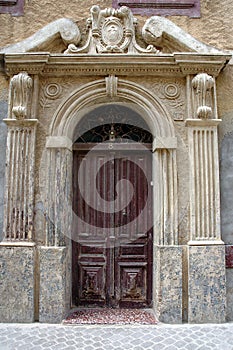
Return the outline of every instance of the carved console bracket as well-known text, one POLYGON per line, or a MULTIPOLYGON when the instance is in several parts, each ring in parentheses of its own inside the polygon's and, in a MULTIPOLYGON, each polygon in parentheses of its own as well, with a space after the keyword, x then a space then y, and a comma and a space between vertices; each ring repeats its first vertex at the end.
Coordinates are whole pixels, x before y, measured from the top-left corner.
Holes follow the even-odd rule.
POLYGON ((10 99, 9 118, 23 119, 28 118, 29 118, 29 106, 31 98, 33 81, 31 77, 26 73, 28 72, 21 72, 17 75, 13 76, 10 83, 10 99))
POLYGON ((195 117, 197 118, 204 119, 211 118, 213 113, 213 97, 212 93, 215 82, 213 77, 205 73, 200 73, 193 78, 192 82, 192 86, 194 90, 193 102, 195 117))

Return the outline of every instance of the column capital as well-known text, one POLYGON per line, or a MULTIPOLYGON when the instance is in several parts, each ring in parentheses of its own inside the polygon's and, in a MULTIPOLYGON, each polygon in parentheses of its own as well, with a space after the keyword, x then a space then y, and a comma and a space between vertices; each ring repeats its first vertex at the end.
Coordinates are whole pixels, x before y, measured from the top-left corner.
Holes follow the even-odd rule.
POLYGON ((186 119, 185 124, 186 127, 215 127, 219 125, 222 121, 221 119, 186 119))
POLYGON ((27 127, 34 126, 38 124, 38 119, 23 119, 19 120, 15 119, 3 119, 3 120, 8 127, 18 127, 22 128, 27 127))

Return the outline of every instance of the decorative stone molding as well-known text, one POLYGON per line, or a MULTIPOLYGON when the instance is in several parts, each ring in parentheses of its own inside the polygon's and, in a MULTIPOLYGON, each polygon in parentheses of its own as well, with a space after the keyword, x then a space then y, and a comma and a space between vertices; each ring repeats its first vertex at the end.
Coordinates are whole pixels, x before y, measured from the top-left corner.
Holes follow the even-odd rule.
POLYGON ((9 118, 23 119, 30 118, 29 115, 30 111, 29 110, 29 106, 31 101, 33 81, 31 77, 29 76, 27 72, 22 72, 17 75, 13 76, 10 83, 10 99, 9 118))
POLYGON ((117 88, 118 78, 113 75, 110 76, 105 78, 106 84, 106 95, 112 98, 112 97, 116 97, 117 95, 117 88))
POLYGON ((37 120, 33 119, 13 120, 15 119, 6 119, 4 120, 8 127, 7 145, 6 164, 5 206, 4 224, 3 231, 5 240, 31 241, 33 238, 34 190, 34 167, 35 157, 34 153, 35 149, 35 141, 37 120))
POLYGON ((186 126, 188 126, 189 149, 190 159, 190 227, 191 235, 189 244, 192 245, 201 244, 205 245, 212 244, 224 244, 221 240, 220 225, 220 204, 219 181, 219 166, 218 143, 217 126, 221 120, 212 120, 186 119, 186 126))
POLYGON ((212 118, 212 109, 213 101, 212 92, 215 82, 213 77, 205 73, 200 73, 193 78, 192 82, 192 86, 195 92, 194 101, 193 101, 195 117, 202 119, 212 118))
POLYGON ((71 191, 72 177, 72 152, 67 148, 67 144, 57 147, 53 147, 57 145, 51 145, 47 144, 47 168, 48 168, 46 181, 45 204, 46 232, 46 246, 53 246, 57 247, 66 245, 66 241, 65 237, 71 237, 72 209, 71 191))
POLYGON ((5 53, 22 53, 35 51, 36 52, 48 52, 47 48, 53 46, 53 42, 59 37, 61 38, 61 47, 65 48, 64 44, 65 45, 73 44, 77 45, 80 42, 81 38, 80 30, 79 29, 75 22, 70 19, 62 18, 57 20, 50 23, 30 37, 18 43, 9 46, 3 49, 5 53))
POLYGON ((146 22, 142 29, 142 34, 143 38, 147 44, 153 45, 158 48, 161 48, 163 52, 175 52, 179 51, 184 52, 199 52, 211 54, 218 54, 223 52, 215 48, 205 44, 197 40, 189 34, 183 30, 174 23, 168 19, 164 17, 160 16, 151 16, 146 22))
POLYGON ((174 121, 183 121, 185 114, 185 109, 186 105, 184 84, 182 79, 171 80, 165 79, 157 79, 153 85, 149 84, 150 88, 157 97, 159 97, 162 103, 166 104, 166 108, 168 109, 172 116, 174 121))
POLYGON ((152 181, 157 185, 154 188, 154 234, 155 244, 162 246, 171 245, 169 246, 178 245, 178 199, 177 176, 177 170, 176 149, 171 150, 165 149, 160 149, 153 153, 154 158, 153 163, 153 167, 157 170, 152 181))
POLYGON ((5 68, 8 75, 18 74, 19 71, 26 71, 30 74, 41 74, 48 77, 54 76, 59 77, 70 76, 106 76, 110 75, 121 76, 136 76, 177 77, 185 77, 189 74, 192 75, 200 73, 204 71, 212 76, 216 77, 227 63, 231 56, 224 54, 209 55, 196 53, 181 53, 167 54, 162 56, 156 55, 142 55, 138 54, 133 56, 125 54, 113 55, 82 55, 73 55, 36 53, 16 54, 5 54, 5 68))
POLYGON ((176 149, 177 147, 177 138, 175 137, 155 137, 153 141, 153 143, 152 150, 155 151, 159 149, 176 149))
POLYGON ((87 42, 83 47, 79 48, 73 44, 70 44, 64 54, 81 53, 98 54, 107 53, 126 53, 130 54, 141 53, 154 53, 159 54, 159 50, 150 45, 145 49, 138 45, 135 38, 135 29, 136 21, 128 7, 124 6, 119 9, 108 8, 101 11, 99 6, 96 5, 91 8, 91 16, 88 20, 89 28, 89 34, 87 42))

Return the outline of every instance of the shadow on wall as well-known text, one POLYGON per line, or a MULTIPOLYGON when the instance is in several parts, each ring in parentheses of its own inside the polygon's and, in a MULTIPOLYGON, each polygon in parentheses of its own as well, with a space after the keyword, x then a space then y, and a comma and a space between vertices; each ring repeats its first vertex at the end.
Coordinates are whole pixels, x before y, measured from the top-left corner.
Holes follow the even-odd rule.
POLYGON ((3 120, 7 115, 7 102, 5 101, 0 101, 0 242, 3 238, 2 232, 3 230, 3 217, 4 197, 4 190, 5 170, 6 148, 7 128, 3 120))

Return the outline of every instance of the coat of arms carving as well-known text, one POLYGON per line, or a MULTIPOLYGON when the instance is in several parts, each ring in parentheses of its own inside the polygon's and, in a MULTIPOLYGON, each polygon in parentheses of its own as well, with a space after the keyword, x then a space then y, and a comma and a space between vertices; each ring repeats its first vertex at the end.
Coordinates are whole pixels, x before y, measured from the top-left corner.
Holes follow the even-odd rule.
POLYGON ((134 18, 132 13, 128 7, 124 6, 119 9, 107 8, 102 10, 96 5, 91 8, 91 16, 87 21, 89 29, 89 35, 86 44, 80 48, 73 44, 70 44, 65 52, 66 54, 79 53, 87 53, 91 54, 102 53, 126 53, 130 54, 139 53, 160 53, 153 45, 149 45, 147 48, 143 48, 138 45, 135 38, 135 34, 136 18, 134 18))

